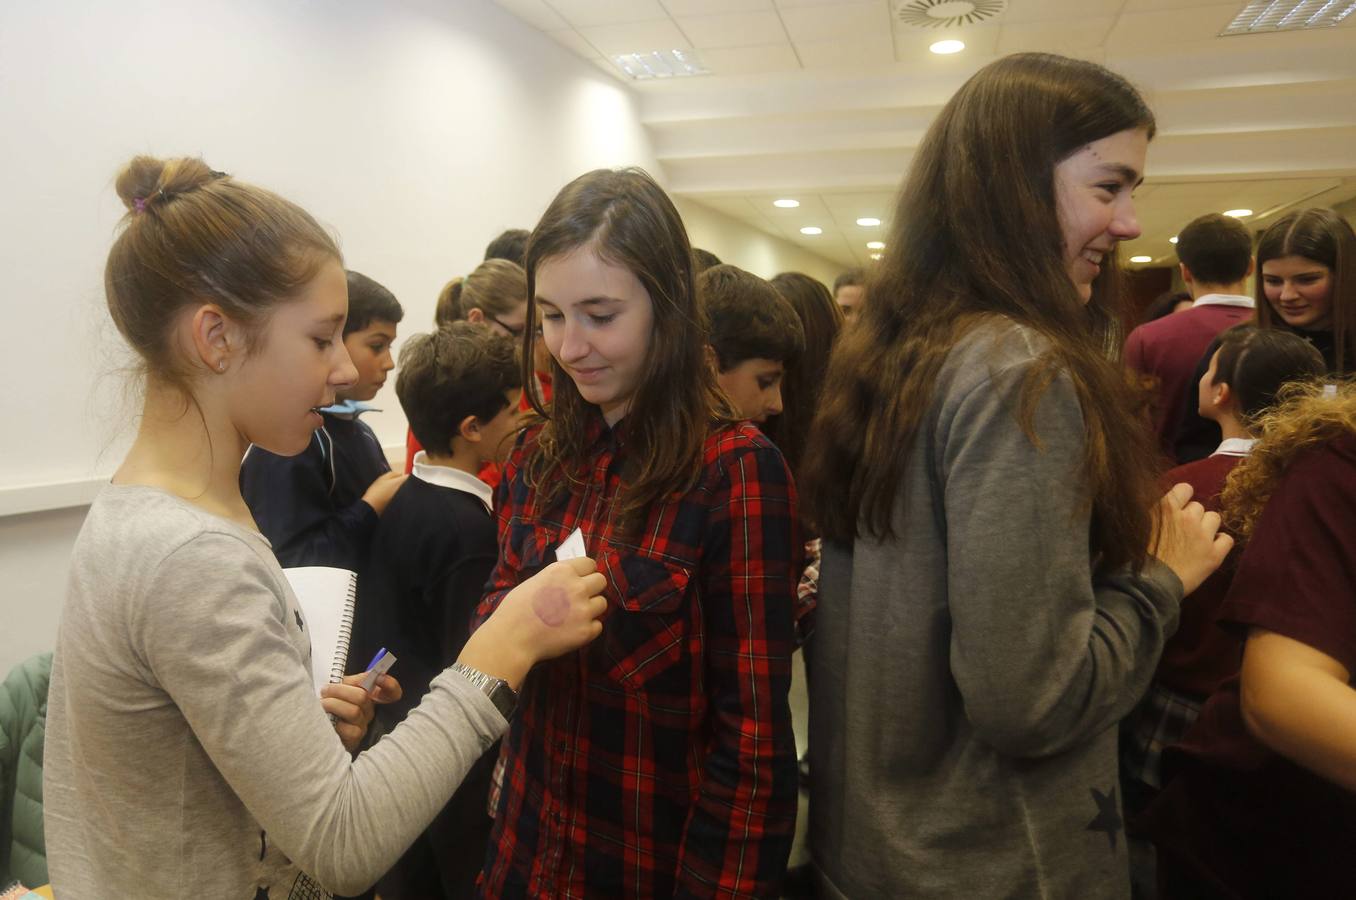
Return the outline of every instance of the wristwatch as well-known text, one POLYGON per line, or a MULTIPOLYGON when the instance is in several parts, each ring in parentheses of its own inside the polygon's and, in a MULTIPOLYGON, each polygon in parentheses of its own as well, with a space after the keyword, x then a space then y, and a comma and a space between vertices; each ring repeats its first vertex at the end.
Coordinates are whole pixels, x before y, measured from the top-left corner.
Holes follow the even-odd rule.
POLYGON ((505 680, 490 675, 458 662, 452 665, 451 669, 459 673, 486 694, 506 720, 510 718, 515 710, 518 702, 518 695, 505 680))

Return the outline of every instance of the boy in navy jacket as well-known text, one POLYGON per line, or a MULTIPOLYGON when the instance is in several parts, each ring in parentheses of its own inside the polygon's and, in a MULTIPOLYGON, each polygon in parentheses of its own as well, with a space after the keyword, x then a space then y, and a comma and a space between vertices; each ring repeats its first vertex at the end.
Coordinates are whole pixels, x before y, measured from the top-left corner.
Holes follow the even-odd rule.
POLYGON ((241 491, 262 533, 268 538, 281 565, 285 567, 323 565, 357 570, 363 562, 379 517, 406 477, 392 472, 373 430, 358 419, 394 367, 390 349, 404 311, 389 290, 361 273, 348 271, 349 311, 342 338, 358 373, 356 382, 338 393, 336 405, 317 410, 324 420, 305 452, 293 457, 281 457, 252 445, 241 468, 241 491))
MULTIPOLYGON (((378 709, 377 718, 387 731, 397 725, 425 694, 433 677, 455 661, 468 637, 472 618, 497 559, 498 543, 492 509, 492 489, 476 475, 485 463, 502 461, 518 430, 522 372, 513 341, 481 324, 459 321, 432 334, 415 335, 403 347, 396 391, 414 434, 424 448, 414 458, 412 475, 394 496, 377 526, 369 562, 360 575, 357 613, 348 669, 359 672, 380 646, 396 653, 404 698, 378 709)), ((473 896, 475 878, 483 864, 491 823, 486 806, 497 743, 470 772, 448 805, 377 888, 386 900, 473 896)))

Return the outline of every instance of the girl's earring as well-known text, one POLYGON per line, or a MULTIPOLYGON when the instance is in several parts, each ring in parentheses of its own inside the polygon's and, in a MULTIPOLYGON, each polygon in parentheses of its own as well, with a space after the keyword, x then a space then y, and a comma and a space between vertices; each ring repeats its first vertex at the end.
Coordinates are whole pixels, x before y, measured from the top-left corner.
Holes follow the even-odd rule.
POLYGON ((227 364, 225 360, 221 360, 218 364, 218 370, 224 372, 226 368, 227 364))

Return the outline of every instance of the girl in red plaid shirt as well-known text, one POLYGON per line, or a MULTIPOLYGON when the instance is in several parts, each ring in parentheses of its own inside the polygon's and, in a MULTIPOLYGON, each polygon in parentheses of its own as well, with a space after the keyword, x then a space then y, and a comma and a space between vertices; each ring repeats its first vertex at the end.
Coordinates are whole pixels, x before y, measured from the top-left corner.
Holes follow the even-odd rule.
MULTIPOLYGON (((568 897, 775 896, 786 865, 795 823, 797 775, 788 699, 794 606, 802 554, 794 486, 781 454, 755 427, 739 424, 704 361, 705 321, 696 293, 689 241, 677 211, 657 183, 639 170, 597 170, 564 187, 531 235, 527 252, 529 322, 540 313, 555 389, 550 403, 531 397, 544 422, 525 432, 507 463, 497 499, 501 556, 480 612, 487 616, 510 588, 555 558, 558 547, 576 528, 609 583, 603 636, 589 648, 532 671, 503 750, 503 779, 481 892, 492 897, 568 897)), ((524 367, 531 366, 536 336, 528 329, 523 346, 524 367)))

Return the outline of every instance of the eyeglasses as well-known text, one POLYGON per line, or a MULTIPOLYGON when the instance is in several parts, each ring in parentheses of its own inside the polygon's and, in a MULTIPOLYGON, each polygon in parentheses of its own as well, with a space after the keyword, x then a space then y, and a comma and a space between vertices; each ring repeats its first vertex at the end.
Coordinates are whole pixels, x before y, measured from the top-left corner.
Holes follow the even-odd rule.
POLYGON ((512 326, 504 322, 495 316, 490 315, 486 317, 503 329, 513 338, 521 338, 524 332, 525 324, 512 326))

